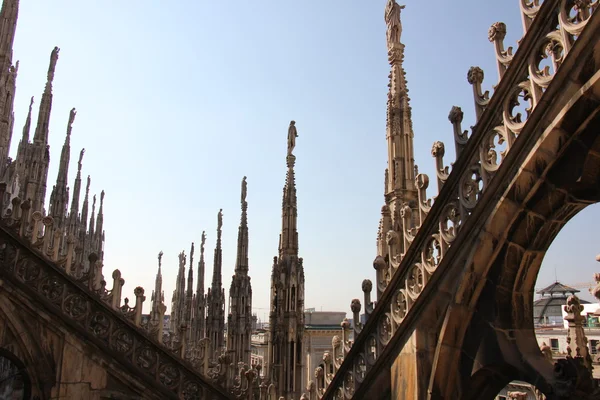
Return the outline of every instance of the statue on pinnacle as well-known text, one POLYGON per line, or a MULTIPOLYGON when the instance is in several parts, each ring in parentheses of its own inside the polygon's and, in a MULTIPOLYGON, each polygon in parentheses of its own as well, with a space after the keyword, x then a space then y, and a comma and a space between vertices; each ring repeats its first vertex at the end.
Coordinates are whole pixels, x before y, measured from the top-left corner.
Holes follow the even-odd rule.
POLYGON ((243 205, 246 201, 247 191, 247 180, 246 182, 247 177, 245 176, 244 176, 242 181, 241 194, 241 202, 243 205))
POLYGON ((288 156, 292 155, 293 150, 295 147, 296 138, 298 137, 297 130, 295 126, 295 121, 291 120, 288 130, 288 156))
POLYGON ((401 10, 405 8, 405 6, 398 5, 395 0, 389 0, 385 8, 385 20, 387 27, 387 42, 388 50, 391 50, 396 44, 400 44, 400 40, 402 31, 401 19, 400 18, 401 10))

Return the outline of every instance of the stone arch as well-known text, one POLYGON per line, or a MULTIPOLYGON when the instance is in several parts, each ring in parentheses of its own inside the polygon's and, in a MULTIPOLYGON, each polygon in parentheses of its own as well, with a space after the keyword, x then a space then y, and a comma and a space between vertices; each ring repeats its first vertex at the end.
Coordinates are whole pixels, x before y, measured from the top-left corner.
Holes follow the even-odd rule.
MULTIPOLYGON (((515 164, 504 168, 513 168, 515 172, 510 181, 500 189, 499 198, 481 233, 463 245, 474 247, 474 251, 459 272, 453 299, 447 310, 435 353, 429 384, 429 396, 436 398, 467 398, 478 385, 479 380, 491 366, 486 361, 494 358, 502 360, 513 368, 513 377, 533 384, 550 399, 554 398, 558 383, 554 375, 553 366, 541 354, 535 336, 532 317, 534 287, 544 255, 557 234, 572 217, 589 205, 600 202, 600 72, 596 72, 582 83, 574 69, 569 83, 565 82, 564 97, 561 109, 554 108, 554 119, 539 125, 537 137, 520 139, 535 141, 515 164)), ((600 66, 600 60, 586 59, 583 63, 590 62, 600 66)), ((493 398, 497 391, 489 396, 476 398, 493 398)))
POLYGON ((27 400, 31 398, 32 387, 30 378, 24 363, 14 354, 8 350, 0 347, 0 398, 20 399, 27 400))
POLYGON ((49 399, 51 395, 51 390, 55 383, 55 367, 48 362, 49 358, 40 346, 43 338, 31 336, 34 331, 21 317, 16 305, 8 299, 4 291, 0 291, 0 324, 4 324, 0 329, 3 334, 0 338, 0 354, 4 352, 12 354, 22 363, 29 379, 32 395, 42 400, 49 399))

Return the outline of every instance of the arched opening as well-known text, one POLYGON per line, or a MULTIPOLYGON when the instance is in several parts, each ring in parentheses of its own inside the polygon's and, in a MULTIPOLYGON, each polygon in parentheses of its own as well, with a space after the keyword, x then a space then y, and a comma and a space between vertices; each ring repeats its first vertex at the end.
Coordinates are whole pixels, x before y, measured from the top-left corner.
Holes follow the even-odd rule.
MULTIPOLYGON (((587 208, 593 212, 596 208, 588 206, 600 202, 600 100, 585 95, 589 87, 600 87, 600 76, 595 75, 588 84, 573 96, 551 123, 540 126, 540 133, 530 139, 531 146, 512 161, 509 179, 490 190, 496 190, 498 197, 481 230, 465 258, 464 264, 460 263, 459 283, 452 302, 445 313, 443 328, 436 346, 436 359, 429 386, 430 392, 445 398, 453 398, 458 393, 470 398, 491 399, 499 393, 477 392, 478 377, 495 364, 507 364, 513 372, 503 378, 506 386, 514 381, 534 383, 540 391, 550 398, 557 398, 559 392, 571 397, 591 393, 586 385, 589 370, 581 371, 572 358, 558 361, 558 367, 541 351, 536 337, 534 319, 534 294, 542 261, 552 260, 545 254, 560 232, 571 223, 573 218, 587 208)), ((587 235, 597 236, 596 229, 587 235)))
POLYGON ((584 318, 583 323, 588 341, 588 351, 594 359, 598 352, 596 347, 600 342, 600 303, 589 291, 595 286, 594 273, 600 272, 600 265, 594 260, 600 249, 595 233, 600 216, 600 205, 596 204, 587 207, 574 217, 559 233, 548 249, 537 278, 532 311, 536 338, 539 346, 544 348, 551 353, 554 360, 567 357, 567 325, 564 308, 570 295, 577 295, 583 308, 581 314, 584 318))
POLYGON ((0 348, 0 399, 21 400, 28 400, 31 396, 31 381, 25 367, 24 363, 13 354, 6 349, 0 348))

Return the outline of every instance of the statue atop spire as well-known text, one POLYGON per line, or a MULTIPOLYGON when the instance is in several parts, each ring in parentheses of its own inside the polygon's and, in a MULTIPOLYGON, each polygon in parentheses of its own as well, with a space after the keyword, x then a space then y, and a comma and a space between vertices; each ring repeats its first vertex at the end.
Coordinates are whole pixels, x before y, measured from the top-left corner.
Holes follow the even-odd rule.
POLYGON ((54 78, 54 76, 56 65, 59 55, 59 51, 61 50, 57 47, 55 47, 51 53, 50 61, 47 78, 48 82, 52 82, 54 78))
POLYGON ((252 317, 251 319, 252 291, 250 280, 248 273, 249 268, 248 263, 248 238, 247 209, 248 203, 246 202, 247 186, 246 176, 242 178, 241 191, 241 218, 238 232, 237 253, 235 267, 229 292, 229 312, 227 322, 228 329, 227 338, 227 350, 234 365, 240 362, 245 364, 250 365, 251 355, 252 317))
POLYGON ((291 121, 288 131, 288 150, 286 158, 287 169, 282 202, 282 227, 279 239, 279 257, 274 257, 274 263, 271 276, 271 295, 269 321, 269 335, 268 352, 270 356, 265 366, 266 370, 265 375, 278 382, 276 397, 289 398, 299 398, 302 387, 302 372, 304 368, 303 352, 304 314, 304 270, 302 260, 299 256, 297 222, 297 200, 294 169, 295 157, 292 153, 295 146, 295 140, 298 136, 294 121, 291 121))
POLYGON ((223 222, 222 220, 223 216, 222 210, 221 208, 218 214, 218 225, 217 230, 220 231, 221 231, 223 222))
POLYGON ((82 160, 85 152, 85 148, 82 148, 81 152, 80 150, 80 154, 78 162, 78 172, 80 172, 82 168, 82 160))
POLYGON ((68 125, 67 130, 67 135, 71 136, 70 135, 72 130, 72 125, 74 122, 74 121, 76 114, 76 109, 74 108, 72 108, 70 112, 68 125))
POLYGON ((205 231, 203 231, 201 237, 201 255, 205 254, 204 253, 205 244, 206 240, 206 236, 205 231))
POLYGON ((245 176, 244 176, 242 181, 241 192, 241 202, 243 205, 246 201, 247 191, 247 180, 246 182, 247 177, 245 176))
POLYGON ((159 267, 159 271, 161 270, 162 262, 163 251, 161 250, 158 254, 158 261, 159 267))
POLYGON ((389 0, 385 8, 385 20, 387 27, 387 44, 388 50, 391 50, 396 44, 400 44, 400 40, 402 31, 401 19, 400 18, 401 10, 405 8, 405 6, 398 5, 395 0, 389 0))
POLYGON ((290 123, 288 130, 288 144, 287 146, 288 152, 287 151, 288 156, 294 155, 292 153, 295 146, 296 138, 298 137, 297 130, 295 126, 295 122, 293 119, 290 123))

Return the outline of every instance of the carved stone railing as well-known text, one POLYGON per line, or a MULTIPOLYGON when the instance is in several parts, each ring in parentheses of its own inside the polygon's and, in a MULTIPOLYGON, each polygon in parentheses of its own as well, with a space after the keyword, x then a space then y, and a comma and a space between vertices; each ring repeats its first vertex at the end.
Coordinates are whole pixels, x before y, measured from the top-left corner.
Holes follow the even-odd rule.
MULTIPOLYGON (((434 144, 432 154, 436 160, 436 170, 439 192, 434 201, 425 194, 430 180, 425 174, 418 174, 415 181, 419 190, 417 216, 412 217, 414 210, 407 206, 400 210, 405 253, 396 258, 376 257, 374 267, 377 271, 377 289, 382 292, 375 308, 370 296, 373 284, 368 279, 363 282, 367 323, 363 326, 358 319, 361 308, 360 300, 354 299, 351 306, 354 316, 355 342, 345 355, 342 363, 324 391, 309 390, 312 399, 350 399, 364 381, 374 382, 378 360, 393 353, 389 348, 401 346, 412 330, 425 301, 423 293, 433 294, 428 282, 440 280, 436 273, 459 236, 466 237, 471 233, 463 228, 475 224, 470 218, 483 197, 521 133, 529 122, 535 126, 542 112, 534 114, 536 107, 546 108, 551 101, 543 101, 543 96, 588 24, 599 4, 599 0, 520 0, 525 33, 514 53, 512 48, 505 49, 503 42, 507 27, 502 23, 494 23, 489 31, 489 39, 494 45, 500 80, 492 96, 482 89, 483 71, 476 67, 470 68, 467 79, 473 86, 476 120, 471 136, 461 126, 463 114, 459 107, 452 107, 449 118, 453 126, 457 158, 450 171, 444 164, 444 146, 440 141, 434 144)), ((390 229, 387 236, 389 254, 397 254, 398 234, 390 229)), ((385 205, 382 211, 383 219, 391 212, 385 205)), ((557 89, 553 89, 551 96, 556 96, 557 89)))
POLYGON ((42 218, 38 211, 29 218, 30 204, 15 199, 12 215, 0 222, 0 277, 11 284, 48 311, 56 315, 59 321, 82 336, 88 342, 99 348, 100 352, 118 362, 128 371, 166 398, 197 399, 229 399, 234 398, 202 376, 188 363, 182 360, 140 327, 142 303, 144 299, 144 290, 140 287, 135 289, 135 306, 120 305, 121 290, 124 282, 118 270, 113 273, 113 288, 110 292, 104 289, 105 284, 101 278, 101 266, 97 264, 95 257, 90 256, 88 269, 73 271, 74 240, 68 240, 66 257, 59 257, 58 242, 51 239, 59 237, 52 228, 52 219, 48 217, 42 218))

